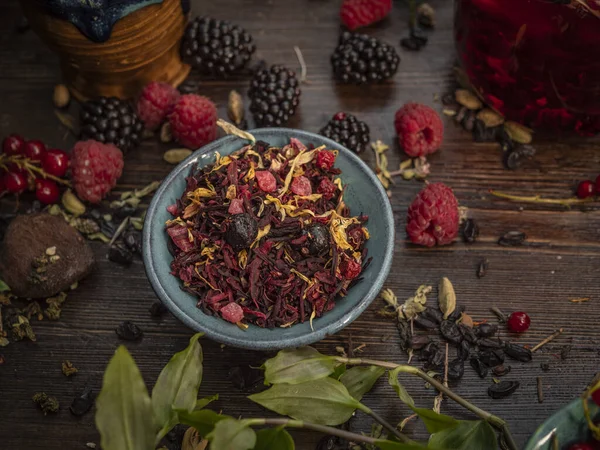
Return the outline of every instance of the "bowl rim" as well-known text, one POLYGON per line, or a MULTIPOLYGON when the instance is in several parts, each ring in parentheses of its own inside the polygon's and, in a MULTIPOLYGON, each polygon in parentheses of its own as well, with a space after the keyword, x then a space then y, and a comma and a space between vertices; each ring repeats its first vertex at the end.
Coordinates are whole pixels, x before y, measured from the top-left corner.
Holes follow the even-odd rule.
POLYGON ((393 257, 395 233, 395 226, 392 208, 384 188, 372 170, 354 153, 340 144, 316 133, 290 128, 259 128, 247 131, 260 140, 260 135, 284 134, 289 138, 293 137, 302 140, 318 140, 328 147, 342 151, 360 170, 373 186, 378 196, 383 199, 383 216, 388 226, 384 228, 383 241, 386 245, 380 271, 375 277, 369 288, 356 305, 337 320, 314 331, 299 336, 280 339, 275 335, 271 339, 258 341, 238 339, 222 331, 208 327, 188 315, 169 295, 158 279, 151 241, 152 237, 151 224, 157 214, 159 205, 170 185, 200 156, 216 152, 222 146, 239 139, 241 143, 245 140, 233 135, 224 136, 198 149, 180 163, 164 178, 152 199, 146 213, 143 230, 143 260, 146 274, 152 287, 159 299, 176 318, 195 331, 202 332, 209 338, 220 343, 240 348, 255 350, 270 350, 297 347, 314 343, 338 332, 361 315, 375 298, 381 289, 390 272, 393 257))

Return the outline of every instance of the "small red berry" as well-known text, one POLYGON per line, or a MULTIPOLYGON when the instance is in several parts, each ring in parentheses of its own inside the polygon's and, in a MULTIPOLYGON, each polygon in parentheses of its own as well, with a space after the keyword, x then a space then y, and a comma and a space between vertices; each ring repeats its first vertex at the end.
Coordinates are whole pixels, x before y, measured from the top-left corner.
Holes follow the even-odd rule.
POLYGON ((345 119, 347 117, 345 112, 337 112, 333 117, 333 119, 337 121, 341 121, 345 119))
POLYGON ((593 392, 591 396, 593 401, 599 406, 600 406, 600 387, 593 392))
POLYGON ((508 327, 512 332, 521 333, 526 331, 529 329, 531 321, 529 316, 524 312, 513 312, 510 316, 507 322, 508 327))
POLYGON ((584 199, 592 196, 596 194, 596 187, 592 181, 590 180, 585 180, 580 182, 577 188, 577 197, 581 199, 584 199))
POLYGON ((24 149, 25 141, 22 137, 16 134, 11 134, 4 139, 2 144, 3 152, 9 155, 15 155, 22 154, 24 149))
POLYGON ((578 443, 570 446, 568 450, 594 450, 594 448, 592 446, 592 445, 585 443, 578 443))
POLYGON ((27 179, 25 175, 21 172, 14 172, 10 171, 12 172, 7 172, 4 176, 4 184, 7 190, 12 193, 17 194, 24 192, 27 187, 27 179))
POLYGON ((6 190, 5 182, 4 181, 4 176, 0 176, 0 194, 3 194, 6 190))
POLYGON ((598 175, 596 179, 596 194, 599 194, 600 192, 600 175, 598 175))
POLYGON ((30 140, 25 143, 24 149, 24 153, 26 157, 32 160, 37 161, 41 161, 46 150, 46 147, 42 141, 38 140, 30 140))
MULTIPOLYGON (((336 158, 335 154, 331 151, 327 150, 320 150, 316 157, 316 166, 323 170, 328 171, 333 167, 336 158)), ((340 114, 345 114, 343 113, 337 113, 340 114)))
POLYGON ((53 204, 58 202, 60 196, 60 192, 57 183, 51 180, 43 179, 37 179, 35 183, 36 187, 36 198, 43 204, 53 204))
POLYGON ((42 167, 45 172, 51 175, 58 177, 63 177, 66 173, 68 169, 69 161, 69 157, 66 152, 58 149, 50 149, 45 153, 42 163, 42 167))

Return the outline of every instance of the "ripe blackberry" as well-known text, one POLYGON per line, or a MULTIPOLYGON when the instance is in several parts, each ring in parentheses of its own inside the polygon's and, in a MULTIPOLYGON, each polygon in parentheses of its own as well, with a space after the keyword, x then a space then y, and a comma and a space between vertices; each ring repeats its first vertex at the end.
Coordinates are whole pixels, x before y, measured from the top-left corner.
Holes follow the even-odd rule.
POLYGON ((88 101, 83 104, 80 116, 81 120, 81 136, 82 140, 92 139, 104 143, 111 143, 118 147, 124 153, 138 146, 142 137, 143 123, 139 118, 130 104, 124 101, 114 97, 100 97, 99 99, 88 101))
POLYGON ((356 33, 344 32, 340 37, 338 45, 331 57, 331 61, 335 78, 342 83, 348 83, 359 84, 380 82, 391 77, 396 73, 400 59, 394 48, 390 45, 370 36, 356 33))
POLYGON ((353 115, 342 112, 337 112, 322 130, 321 128, 320 134, 335 141, 357 153, 363 152, 370 140, 370 131, 368 125, 364 122, 358 120, 353 115))
POLYGON ((251 35, 242 28, 227 21, 204 17, 197 17, 187 25, 182 44, 182 55, 184 60, 205 75, 222 77, 241 70, 250 59, 256 48, 251 35))
POLYGON ((299 84, 295 72, 279 65, 275 65, 268 69, 262 69, 257 72, 252 80, 249 95, 251 101, 250 108, 257 126, 261 127, 272 126, 281 126, 285 124, 294 113, 299 103, 299 99, 301 92, 298 86, 299 84))

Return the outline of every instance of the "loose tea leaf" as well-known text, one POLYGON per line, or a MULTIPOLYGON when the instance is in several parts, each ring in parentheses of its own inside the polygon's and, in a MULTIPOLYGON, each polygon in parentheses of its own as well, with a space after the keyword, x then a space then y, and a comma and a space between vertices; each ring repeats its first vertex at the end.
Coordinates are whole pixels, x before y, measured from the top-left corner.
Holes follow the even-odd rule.
POLYGON ((259 368, 252 367, 247 365, 240 365, 230 368, 228 378, 236 389, 243 391, 250 390, 264 380, 264 372, 259 368))
POLYGON ((240 450, 248 450, 254 448, 256 441, 256 434, 253 429, 249 427, 251 420, 237 420, 232 418, 223 420, 217 423, 212 431, 206 437, 211 443, 211 447, 215 449, 240 450))
POLYGON ((370 391, 375 383, 385 372, 384 368, 376 366, 358 366, 351 368, 341 375, 339 381, 345 386, 352 397, 359 401, 361 400, 364 394, 370 391))
POLYGON ((136 325, 130 321, 123 321, 115 330, 117 336, 121 339, 129 341, 137 341, 143 337, 143 333, 141 329, 136 325))
POLYGON ((491 385, 488 389, 488 394, 491 398, 495 399, 499 399, 507 397, 513 393, 519 388, 520 384, 518 381, 503 381, 496 384, 491 385))
POLYGON ((75 367, 73 365, 70 361, 67 360, 62 363, 62 372, 65 376, 69 377, 72 375, 76 374, 79 370, 75 367))
POLYGON ((324 425, 339 425, 347 421, 352 415, 355 409, 365 409, 362 405, 350 395, 345 386, 340 382, 327 377, 296 385, 278 384, 263 392, 249 396, 249 399, 277 413, 290 416, 297 419, 324 425))
POLYGON ((498 326, 496 325, 491 324, 487 323, 482 323, 476 328, 476 332, 479 337, 484 338, 489 338, 494 336, 498 329, 498 326))
POLYGON ((400 368, 395 368, 397 369, 390 370, 388 374, 388 382, 394 389, 398 395, 401 401, 410 406, 414 408, 414 401, 408 393, 402 384, 398 381, 398 376, 400 372, 400 368))
POLYGON ((463 450, 480 449, 493 450, 497 449, 497 444, 496 433, 489 423, 480 419, 479 421, 461 421, 455 426, 432 434, 429 440, 429 446, 435 448, 444 448, 456 450, 463 450))
POLYGON ((452 284, 448 278, 443 277, 440 282, 438 289, 438 296, 439 306, 441 311, 444 315, 444 319, 448 319, 448 318, 454 311, 456 307, 456 297, 454 289, 452 284))
POLYGON ((479 227, 473 219, 467 219, 464 224, 463 229, 463 238, 466 243, 474 243, 479 235, 479 227))
POLYGON ((286 349, 282 350, 273 358, 266 361, 263 366, 265 370, 265 384, 275 384, 279 383, 298 384, 326 377, 330 375, 338 364, 334 357, 328 356, 322 354, 312 347, 304 347, 296 349, 286 349))
POLYGON ((70 412, 74 415, 78 417, 82 416, 89 411, 92 407, 94 403, 96 396, 90 388, 86 388, 80 396, 74 398, 69 408, 70 412))
POLYGON ((49 396, 43 392, 39 392, 33 395, 32 399, 39 407, 43 412, 45 416, 49 413, 54 413, 58 412, 59 408, 59 403, 57 399, 53 396, 49 396))
POLYGON ((263 429, 256 432, 256 445, 254 446, 254 450, 294 450, 295 447, 293 439, 289 433, 282 427, 275 427, 277 428, 263 429))
POLYGON ((532 352, 528 349, 522 346, 517 344, 507 343, 504 348, 506 355, 513 359, 523 362, 528 362, 532 360, 532 352))
POLYGON ((105 450, 146 450, 154 448, 155 434, 153 421, 148 419, 153 417, 151 401, 140 372, 133 359, 125 347, 120 346, 111 359, 105 371, 102 389, 98 397, 96 404, 97 409, 95 419, 97 428, 101 436, 101 447, 105 450))
POLYGON ((457 380, 461 379, 464 374, 464 360, 460 359, 455 359, 449 363, 448 368, 448 379, 453 380, 457 380))
POLYGON ((447 340, 453 343, 458 344, 463 340, 463 335, 460 330, 457 324, 449 320, 444 320, 440 325, 440 331, 443 337, 447 340))
POLYGON ((163 159, 170 164, 178 164, 192 154, 192 150, 185 148, 175 148, 166 151, 163 155, 163 159))
POLYGON ((489 367, 494 367, 503 364, 505 359, 502 351, 498 349, 493 350, 487 350, 479 352, 478 357, 481 361, 489 367))
POLYGON ((489 371, 489 367, 484 363, 481 360, 478 356, 473 356, 470 360, 470 364, 471 366, 480 377, 481 378, 485 378, 487 375, 489 371))
POLYGON ((498 244, 502 246, 517 246, 521 245, 527 238, 526 234, 520 231, 510 231, 505 234, 498 240, 498 244))

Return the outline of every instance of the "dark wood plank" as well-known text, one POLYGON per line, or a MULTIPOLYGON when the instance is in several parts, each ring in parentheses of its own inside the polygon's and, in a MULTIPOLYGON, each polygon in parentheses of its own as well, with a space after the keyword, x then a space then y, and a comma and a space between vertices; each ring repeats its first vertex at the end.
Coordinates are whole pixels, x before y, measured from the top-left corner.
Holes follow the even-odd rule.
MULTIPOLYGON (((533 195, 569 196, 576 181, 600 173, 600 147, 598 139, 538 136, 536 165, 516 172, 504 170, 497 145, 472 143, 470 136, 447 119, 443 150, 432 157, 432 180, 448 183, 482 228, 480 240, 471 246, 458 242, 447 248, 423 249, 407 245, 404 230, 406 208, 422 184, 400 181, 393 187, 392 203, 397 221, 394 265, 387 284, 401 298, 409 297, 420 283, 435 284, 442 275, 453 280, 460 301, 475 319, 492 318, 488 308, 495 305, 507 310, 526 309, 534 319, 532 329, 517 341, 533 345, 561 326, 566 334, 537 354, 532 364, 514 363, 510 379, 519 379, 523 386, 509 399, 492 401, 486 394, 487 384, 467 368, 465 378, 453 388, 480 406, 507 419, 521 445, 548 415, 579 394, 600 366, 600 332, 597 325, 600 288, 599 212, 597 203, 585 209, 543 205, 521 205, 491 198, 489 188, 533 195), (510 230, 522 230, 528 234, 528 245, 509 249, 496 246, 497 237, 510 230), (547 399, 542 405, 537 402, 535 378, 542 375, 547 399), (474 271, 482 258, 488 258, 490 267, 487 277, 478 280, 474 271), (568 360, 562 361, 556 355, 565 344, 574 346, 568 360), (590 303, 569 303, 572 297, 592 297, 590 303), (542 374, 541 362, 550 362, 551 371, 542 374)), ((70 295, 60 321, 34 323, 39 341, 16 343, 0 350, 6 361, 0 368, 0 435, 3 448, 39 448, 43 441, 46 449, 79 448, 98 439, 91 413, 78 420, 66 411, 72 397, 85 386, 100 387, 104 367, 118 343, 113 329, 124 319, 134 320, 146 332, 142 342, 128 345, 150 386, 172 354, 185 346, 192 332, 169 315, 161 320, 151 319, 148 310, 155 298, 139 260, 125 270, 106 261, 104 247, 93 244, 99 264, 95 273, 70 295), (42 390, 57 396, 63 405, 58 415, 44 417, 31 402, 32 393, 42 390), (59 372, 62 359, 70 359, 81 372, 68 380, 59 372)), ((451 88, 454 59, 451 2, 441 0, 430 2, 438 9, 439 25, 422 53, 409 53, 399 49, 403 61, 393 83, 363 87, 336 86, 331 78, 329 60, 339 32, 338 3, 313 0, 288 2, 223 0, 218 2, 194 2, 194 12, 229 19, 246 27, 256 37, 258 58, 298 68, 293 46, 298 45, 303 51, 311 84, 304 85, 300 111, 289 125, 316 132, 338 109, 355 113, 370 125, 373 137, 391 144, 390 164, 395 167, 403 157, 394 139, 393 112, 407 100, 442 106, 433 100, 451 88)), ((17 34, 14 30, 20 14, 16 0, 0 4, 0 133, 18 132, 67 149, 75 141, 54 118, 51 101, 52 86, 60 80, 57 60, 33 33, 17 34)), ((267 354, 228 349, 205 339, 205 377, 201 394, 221 394, 217 407, 232 415, 265 415, 264 411, 245 399, 245 394, 233 389, 227 375, 233 364, 259 365, 267 354)), ((376 300, 364 315, 344 331, 317 344, 319 350, 333 353, 338 345, 365 343, 368 357, 405 362, 407 357, 400 351, 394 324, 377 316, 382 302, 376 300)), ((117 190, 126 190, 163 178, 172 168, 162 161, 162 152, 169 147, 149 140, 127 156, 126 169, 117 190)), ((395 424, 409 414, 385 383, 380 381, 364 401, 395 424)), ((395 45, 406 31, 407 9, 398 1, 390 18, 366 31, 395 45)), ((234 88, 245 94, 249 80, 241 78, 225 81, 203 81, 201 91, 217 103, 224 117, 228 92, 234 88)), ((418 379, 403 379, 419 406, 431 406, 435 394, 418 379)), ((313 449, 319 435, 299 431, 296 435, 298 449, 313 449)), ((446 413, 465 418, 470 416, 449 401, 441 409, 446 413)), ((351 427, 367 431, 371 421, 358 413, 351 427)), ((424 428, 413 422, 406 429, 416 437, 424 437, 424 428)), ((15 207, 11 199, 2 199, 3 212, 15 207)), ((373 155, 366 153, 363 158, 373 166, 373 155)))

